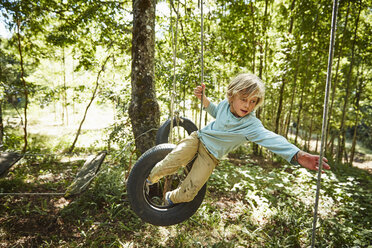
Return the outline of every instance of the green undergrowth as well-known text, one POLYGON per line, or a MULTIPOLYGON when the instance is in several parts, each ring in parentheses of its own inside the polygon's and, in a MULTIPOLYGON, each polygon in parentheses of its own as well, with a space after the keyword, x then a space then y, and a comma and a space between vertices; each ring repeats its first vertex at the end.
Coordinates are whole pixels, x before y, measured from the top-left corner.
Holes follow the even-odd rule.
MULTIPOLYGON (((317 174, 298 167, 294 168, 289 165, 269 170, 265 170, 258 166, 250 164, 237 168, 225 160, 212 177, 209 185, 211 190, 231 192, 237 202, 241 202, 245 207, 251 223, 258 224, 257 229, 250 229, 251 233, 255 233, 256 237, 263 242, 264 247, 305 247, 309 244, 311 238, 317 174)), ((372 178, 370 174, 355 168, 338 165, 330 172, 323 173, 321 181, 321 194, 318 213, 318 222, 316 236, 319 247, 368 247, 372 240, 371 236, 372 208, 372 178)))
MULTIPOLYGON (((302 168, 283 164, 261 165, 243 154, 238 158, 225 160, 218 166, 208 182, 208 190, 204 201, 195 215, 183 223, 168 227, 158 227, 143 222, 131 210, 127 199, 125 179, 130 165, 130 157, 119 160, 109 155, 105 160, 100 171, 86 192, 72 198, 41 196, 0 196, 0 247, 309 247, 312 233, 313 213, 317 174, 302 168)), ((372 242, 371 217, 372 209, 372 176, 364 171, 342 165, 333 165, 333 169, 323 174, 322 179, 316 236, 316 247, 369 247, 372 242)), ((47 159, 37 158, 22 161, 10 171, 7 177, 0 179, 0 192, 38 192, 63 191, 73 180, 84 159, 64 161, 57 157, 47 159)))

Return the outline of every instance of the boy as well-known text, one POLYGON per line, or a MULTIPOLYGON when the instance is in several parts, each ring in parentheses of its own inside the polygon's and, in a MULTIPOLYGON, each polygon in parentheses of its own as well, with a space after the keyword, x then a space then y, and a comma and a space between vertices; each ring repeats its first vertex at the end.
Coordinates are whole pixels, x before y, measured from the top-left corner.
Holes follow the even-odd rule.
MULTIPOLYGON (((255 110, 263 104, 265 89, 263 83, 257 76, 250 74, 241 74, 232 80, 228 87, 227 94, 227 99, 223 100, 216 107, 205 95, 205 85, 196 87, 194 93, 200 100, 203 94, 203 104, 204 108, 215 120, 201 130, 194 132, 188 137, 181 141, 172 152, 167 155, 164 159, 155 165, 150 174, 147 180, 148 185, 155 183, 164 176, 174 174, 181 166, 185 166, 197 155, 196 159, 191 170, 185 179, 177 189, 166 193, 165 198, 166 204, 170 206, 177 203, 192 201, 199 191, 206 182, 222 157, 247 141, 254 142, 281 156, 289 162, 293 164, 299 164, 308 169, 317 171, 318 167, 319 156, 307 153, 290 143, 283 137, 272 132, 264 128, 259 119, 255 118, 255 110)), ((327 159, 323 157, 323 168, 328 170, 330 167, 327 163, 327 159)))

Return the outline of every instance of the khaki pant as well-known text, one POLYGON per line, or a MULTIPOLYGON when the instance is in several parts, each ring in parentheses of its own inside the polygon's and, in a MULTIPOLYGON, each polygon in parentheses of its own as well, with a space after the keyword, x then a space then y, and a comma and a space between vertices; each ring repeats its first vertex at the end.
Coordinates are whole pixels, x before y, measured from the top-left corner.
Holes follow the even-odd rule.
POLYGON ((152 170, 148 178, 152 183, 156 183, 162 177, 176 173, 180 167, 184 167, 196 156, 197 156, 191 170, 185 179, 177 189, 170 192, 170 200, 174 203, 188 202, 192 201, 202 187, 206 183, 219 161, 211 154, 209 152, 199 140, 197 132, 193 132, 190 136, 184 139, 176 146, 174 150, 165 157, 162 161, 158 162, 152 170))

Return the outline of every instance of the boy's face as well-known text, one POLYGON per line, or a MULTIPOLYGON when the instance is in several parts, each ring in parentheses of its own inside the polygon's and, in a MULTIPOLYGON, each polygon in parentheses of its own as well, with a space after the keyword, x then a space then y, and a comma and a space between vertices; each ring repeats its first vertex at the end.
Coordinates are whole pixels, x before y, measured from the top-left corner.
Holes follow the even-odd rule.
POLYGON ((249 97, 248 95, 240 94, 236 94, 235 96, 234 94, 232 101, 230 105, 230 111, 237 117, 243 117, 247 115, 253 111, 258 101, 258 97, 257 96, 253 96, 249 97))

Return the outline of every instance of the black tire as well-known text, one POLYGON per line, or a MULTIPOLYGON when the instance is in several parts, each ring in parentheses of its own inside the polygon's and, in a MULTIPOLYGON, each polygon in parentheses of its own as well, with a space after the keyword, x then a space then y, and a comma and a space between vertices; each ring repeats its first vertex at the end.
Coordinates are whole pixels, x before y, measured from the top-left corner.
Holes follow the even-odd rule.
POLYGON ((160 144, 146 151, 139 159, 133 167, 128 178, 127 187, 128 198, 132 209, 142 220, 151 224, 159 226, 167 226, 177 224, 186 220, 192 216, 197 210, 203 201, 206 191, 206 183, 202 188, 194 199, 189 202, 176 204, 170 207, 165 207, 154 203, 150 195, 152 191, 159 191, 159 183, 150 186, 150 194, 146 193, 145 181, 156 163, 160 161, 169 153, 174 149, 175 145, 171 144, 160 144))
MULTIPOLYGON (((171 121, 169 118, 168 120, 161 125, 157 132, 156 139, 156 144, 168 143, 171 121)), ((173 119, 173 127, 179 126, 183 127, 186 130, 189 135, 193 132, 198 130, 198 127, 189 119, 181 116, 178 122, 176 118, 173 119)))

